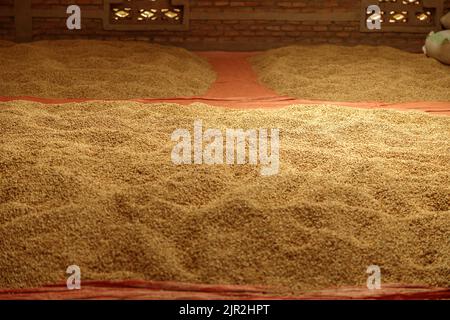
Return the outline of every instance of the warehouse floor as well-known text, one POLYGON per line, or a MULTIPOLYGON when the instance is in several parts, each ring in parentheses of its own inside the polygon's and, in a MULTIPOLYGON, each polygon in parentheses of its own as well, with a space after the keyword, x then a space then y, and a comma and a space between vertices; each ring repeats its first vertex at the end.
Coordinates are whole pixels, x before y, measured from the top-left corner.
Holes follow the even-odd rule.
MULTIPOLYGON (((8 289, 0 290, 0 299, 12 298, 17 299, 116 299, 224 299, 319 299, 323 298, 332 299, 428 299, 450 298, 450 290, 446 288, 438 288, 405 284, 384 284, 382 290, 370 291, 363 287, 343 287, 336 289, 318 290, 292 294, 289 289, 273 288, 266 286, 205 285, 179 282, 140 281, 82 281, 82 290, 76 291, 67 291, 64 283, 41 287, 37 289, 8 289)), ((424 111, 435 115, 450 116, 450 102, 421 102, 389 103, 372 101, 358 102, 307 100, 279 95, 261 84, 249 61, 256 53, 203 52, 197 54, 209 61, 216 74, 217 79, 206 93, 200 96, 188 97, 149 98, 119 100, 113 101, 131 101, 143 103, 175 103, 183 105, 189 105, 200 102, 213 106, 242 109, 264 108, 265 109, 280 108, 292 105, 304 105, 306 109, 315 105, 320 106, 327 105, 373 109, 386 109, 424 111)), ((95 99, 84 99, 72 98, 68 99, 21 96, 8 97, 2 96, 0 100, 4 102, 22 100, 38 102, 49 104, 60 104, 74 102, 99 101, 95 99)))

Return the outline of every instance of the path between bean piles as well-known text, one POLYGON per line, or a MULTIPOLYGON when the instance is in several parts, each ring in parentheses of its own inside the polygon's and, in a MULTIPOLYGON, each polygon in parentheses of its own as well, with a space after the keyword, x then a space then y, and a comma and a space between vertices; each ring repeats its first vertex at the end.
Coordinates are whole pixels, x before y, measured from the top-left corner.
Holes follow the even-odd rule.
MULTIPOLYGON (((292 97, 278 95, 275 92, 259 83, 257 77, 250 64, 247 59, 259 53, 256 52, 199 52, 198 54, 208 60, 217 74, 216 82, 212 86, 205 95, 192 97, 171 97, 163 99, 142 98, 127 100, 145 103, 175 103, 186 105, 198 102, 204 103, 215 106, 235 108, 278 108, 296 104, 327 104, 371 109, 376 108, 384 108, 402 110, 417 110, 442 115, 450 115, 450 102, 419 102, 397 103, 369 102, 352 102, 330 101, 297 99, 292 97)), ((72 102, 99 101, 98 99, 59 99, 24 96, 17 97, 0 97, 0 101, 26 100, 51 104, 56 104, 72 102)))

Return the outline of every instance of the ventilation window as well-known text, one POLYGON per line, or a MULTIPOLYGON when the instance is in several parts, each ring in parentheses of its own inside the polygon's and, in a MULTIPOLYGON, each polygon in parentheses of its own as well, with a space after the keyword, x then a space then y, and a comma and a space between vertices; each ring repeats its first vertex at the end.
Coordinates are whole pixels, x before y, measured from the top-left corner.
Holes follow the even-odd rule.
POLYGON ((441 29, 439 18, 443 15, 443 0, 362 0, 361 32, 394 32, 425 33, 433 30, 437 30, 441 29), (373 19, 372 12, 367 12, 367 8, 374 4, 378 5, 381 10, 380 16, 376 17, 381 23, 381 30, 368 30, 366 21, 371 18, 373 19))
POLYGON ((104 3, 105 16, 104 21, 104 26, 106 30, 186 30, 188 28, 189 8, 188 0, 105 0, 104 3))

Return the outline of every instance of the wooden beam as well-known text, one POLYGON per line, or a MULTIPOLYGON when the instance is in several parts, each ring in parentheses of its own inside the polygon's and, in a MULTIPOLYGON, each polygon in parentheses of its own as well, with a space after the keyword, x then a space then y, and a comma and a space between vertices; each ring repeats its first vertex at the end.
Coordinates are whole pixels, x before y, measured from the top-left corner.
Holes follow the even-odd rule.
MULTIPOLYGON (((250 13, 244 12, 235 12, 231 11, 227 12, 203 12, 190 8, 190 20, 255 20, 278 21, 354 21, 359 21, 360 19, 359 12, 338 11, 327 13, 285 13, 279 12, 275 13, 267 12, 254 12, 250 13)), ((50 9, 32 9, 32 17, 68 17, 63 6, 50 9)), ((82 7, 82 14, 84 18, 93 19, 106 19, 104 12, 104 10, 82 7)))
MULTIPOLYGON (((306 13, 272 12, 253 12, 251 13, 234 11, 220 12, 203 12, 198 9, 191 9, 191 20, 261 20, 284 21, 360 21, 360 14, 356 12, 340 11, 336 11, 328 13, 306 13)), ((65 10, 66 6, 60 6, 60 7, 48 9, 32 9, 32 17, 67 17, 65 10)), ((104 15, 104 10, 98 9, 92 7, 82 6, 83 17, 90 19, 103 19, 104 15)), ((14 16, 15 10, 0 5, 0 16, 14 16)), ((430 6, 435 6, 441 9, 442 4, 442 0, 428 0, 426 3, 430 6)), ((15 3, 25 3, 29 0, 16 0, 15 3)), ((176 4, 181 0, 171 0, 176 4)))
POLYGON ((303 13, 281 12, 241 12, 237 11, 215 12, 204 12, 191 9, 191 20, 257 20, 280 21, 325 21, 329 22, 334 21, 359 21, 360 19, 359 12, 338 11, 322 13, 303 13))
MULTIPOLYGON (((67 5, 55 8, 47 9, 32 9, 32 16, 38 18, 66 18, 69 16, 66 12, 67 5)), ((104 13, 103 15, 103 10, 81 6, 81 14, 82 18, 93 19, 103 19, 104 13)))
POLYGON ((16 41, 21 42, 27 42, 32 40, 32 23, 31 4, 31 0, 15 0, 14 3, 15 29, 16 27, 16 41))

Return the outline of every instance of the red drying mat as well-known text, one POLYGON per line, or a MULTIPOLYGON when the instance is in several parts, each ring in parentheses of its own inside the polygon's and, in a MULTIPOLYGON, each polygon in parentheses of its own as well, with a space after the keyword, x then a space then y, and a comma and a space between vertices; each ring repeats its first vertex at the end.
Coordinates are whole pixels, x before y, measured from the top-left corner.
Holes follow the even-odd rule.
POLYGON ((369 290, 364 287, 350 287, 332 288, 324 290, 308 291, 292 295, 286 290, 277 290, 262 286, 224 285, 213 285, 182 283, 178 282, 164 281, 125 280, 121 281, 82 281, 80 290, 67 290, 65 283, 45 286, 39 288, 21 289, 0 289, 0 300, 51 300, 74 299, 104 299, 113 300, 117 299, 154 300, 258 300, 340 300, 359 299, 394 300, 441 299, 450 299, 450 288, 438 288, 422 286, 395 284, 384 285, 380 290, 369 290))
MULTIPOLYGON (((260 84, 248 60, 252 56, 257 52, 200 52, 197 54, 207 59, 217 74, 217 79, 205 95, 193 97, 172 97, 160 99, 146 98, 125 100, 146 103, 176 103, 184 105, 188 105, 199 102, 216 106, 234 108, 279 108, 295 104, 325 104, 373 109, 378 108, 404 110, 414 110, 423 111, 435 114, 446 115, 450 115, 450 102, 419 102, 397 103, 367 102, 350 102, 315 100, 298 99, 286 96, 279 96, 272 90, 260 84)), ((17 96, 15 97, 0 97, 0 101, 26 100, 50 104, 57 104, 75 102, 102 101, 98 99, 59 99, 23 96, 17 96)))

